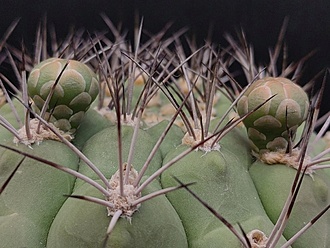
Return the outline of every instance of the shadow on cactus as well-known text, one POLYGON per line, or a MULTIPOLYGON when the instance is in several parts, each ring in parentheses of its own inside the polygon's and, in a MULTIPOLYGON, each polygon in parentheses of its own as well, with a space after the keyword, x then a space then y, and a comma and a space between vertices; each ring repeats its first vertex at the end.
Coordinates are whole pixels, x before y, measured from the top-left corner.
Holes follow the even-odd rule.
MULTIPOLYGON (((106 16, 102 16, 107 27, 113 35, 114 41, 99 32, 91 36, 83 32, 71 33, 60 43, 45 27, 37 29, 35 57, 31 57, 10 45, 3 63, 9 61, 17 77, 21 90, 17 90, 5 76, 0 76, 15 94, 12 99, 2 86, 7 101, 0 109, 0 213, 1 243, 8 247, 230 247, 327 247, 329 243, 329 180, 330 173, 327 164, 327 145, 323 137, 328 126, 328 119, 317 135, 313 133, 325 84, 325 77, 320 91, 310 99, 297 82, 301 67, 300 63, 285 65, 281 73, 277 73, 277 63, 281 49, 284 32, 283 28, 268 67, 261 69, 254 63, 253 50, 243 37, 241 45, 227 35, 229 46, 225 49, 218 49, 209 41, 199 49, 193 42, 182 39, 183 30, 166 38, 167 27, 156 35, 143 39, 142 24, 136 27, 135 45, 131 46, 106 16), (238 63, 242 66, 248 85, 243 90, 231 71, 233 65, 238 63), (51 46, 44 38, 51 35, 51 46)), ((16 21, 8 30, 13 31, 16 21)))

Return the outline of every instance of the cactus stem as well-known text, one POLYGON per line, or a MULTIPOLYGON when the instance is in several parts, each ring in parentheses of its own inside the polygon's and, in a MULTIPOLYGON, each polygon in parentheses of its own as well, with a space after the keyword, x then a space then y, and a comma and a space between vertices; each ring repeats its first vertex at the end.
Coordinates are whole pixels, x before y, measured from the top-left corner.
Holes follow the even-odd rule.
MULTIPOLYGON (((65 196, 91 202, 103 206, 100 213, 105 214, 105 207, 112 217, 107 227, 106 235, 103 241, 103 247, 111 246, 110 235, 115 236, 115 227, 121 217, 131 221, 134 212, 146 201, 178 189, 184 188, 205 207, 204 212, 209 211, 228 228, 245 248, 273 248, 279 241, 290 216, 306 172, 330 167, 330 165, 317 165, 322 162, 328 162, 330 158, 322 158, 326 153, 320 154, 312 159, 307 154, 308 143, 316 122, 321 94, 313 99, 313 106, 300 144, 293 148, 292 135, 287 127, 289 135, 289 146, 278 154, 270 154, 276 156, 282 156, 285 163, 289 162, 295 164, 297 172, 281 214, 269 238, 261 230, 254 230, 246 234, 240 223, 230 223, 189 187, 194 183, 183 184, 178 178, 174 177, 178 184, 173 187, 159 190, 142 196, 143 192, 149 191, 147 187, 167 169, 191 152, 201 148, 220 150, 219 141, 247 117, 275 96, 271 97, 254 109, 240 117, 235 116, 226 123, 225 118, 230 117, 237 102, 244 93, 234 78, 226 69, 232 62, 235 57, 241 63, 249 83, 247 89, 263 74, 278 74, 276 66, 283 46, 284 34, 287 24, 285 20, 274 51, 270 51, 270 60, 268 70, 260 70, 254 63, 254 51, 246 42, 244 33, 242 32, 243 49, 240 49, 234 41, 228 38, 229 42, 234 49, 234 55, 227 51, 230 58, 223 63, 220 52, 216 54, 208 41, 204 47, 197 49, 188 41, 192 54, 187 58, 177 35, 167 40, 166 46, 158 46, 160 38, 164 33, 152 37, 147 43, 140 45, 143 21, 136 27, 134 48, 124 43, 124 39, 105 15, 101 15, 114 36, 117 44, 109 40, 99 40, 100 35, 94 39, 90 37, 91 47, 82 38, 82 33, 75 35, 71 33, 59 48, 54 32, 52 36, 51 48, 54 54, 67 58, 72 56, 81 58, 89 53, 91 48, 95 50, 85 61, 97 58, 100 78, 104 80, 100 86, 105 92, 105 87, 109 88, 111 99, 106 109, 113 109, 116 117, 118 150, 118 170, 109 180, 86 156, 71 144, 59 130, 45 120, 44 111, 65 68, 67 63, 56 80, 48 96, 40 115, 34 114, 27 100, 22 100, 27 113, 32 113, 36 117, 31 123, 38 122, 41 130, 45 129, 64 143, 79 156, 80 160, 86 163, 98 175, 97 182, 88 176, 20 150, 2 145, 0 147, 16 152, 24 156, 21 161, 0 188, 1 194, 23 161, 27 157, 46 164, 73 176, 94 187, 104 195, 99 198, 75 194, 65 196), (149 103, 159 90, 163 92, 175 110, 169 123, 158 139, 139 173, 134 169, 132 163, 136 146, 143 113, 149 103), (160 155, 156 154, 179 114, 188 131, 183 140, 191 145, 183 152, 168 162, 150 176, 144 176, 153 158, 165 156, 162 148, 160 155), (232 101, 231 106, 223 116, 213 132, 209 132, 213 109, 213 100, 218 90, 232 101), (134 128, 133 137, 130 144, 127 162, 123 162, 123 154, 126 150, 123 127, 125 123, 131 123, 134 128), (133 88, 139 75, 144 77, 144 87, 134 108, 133 88), (185 85, 190 93, 182 92, 175 73, 182 70, 185 85), (177 52, 176 56, 166 48, 174 41, 177 52), (222 71, 225 75, 224 78, 232 83, 232 89, 222 81, 222 71), (203 83, 201 87, 195 87, 201 78, 203 83), (155 61, 151 66, 147 61, 155 61), (148 178, 142 183, 142 177, 148 178), (198 52, 207 47, 203 53, 198 52), (240 230, 233 225, 237 224, 240 230)), ((38 30, 35 55, 35 61, 47 58, 47 36, 46 23, 44 19, 38 30)), ((285 49, 283 56, 282 76, 294 73, 293 78, 298 78, 302 63, 287 65, 285 49)), ((287 242, 284 247, 290 245, 329 210, 330 204, 287 242)), ((9 130, 13 127, 0 116, 0 124, 9 130)), ((314 142, 321 138, 330 123, 329 119, 314 142)), ((104 96, 100 95, 99 109, 105 105, 104 96)), ((21 77, 23 86, 25 84, 25 67, 21 77)), ((31 122, 26 116, 26 128, 31 122)), ((119 231, 119 235, 125 238, 126 234, 119 231)), ((29 136, 28 132, 34 127, 25 131, 25 135, 29 136)), ((106 221, 111 218, 102 215, 106 221)), ((286 119, 290 117, 286 109, 286 119)), ((144 208, 139 213, 147 213, 144 208)), ((12 130, 14 134, 18 134, 17 130, 12 130)), ((25 66, 24 52, 22 59, 25 66)), ((255 156, 265 156, 261 153, 255 156)), ((9 54, 9 61, 13 60, 9 54)), ((325 89, 323 84, 321 92, 325 89)), ((0 52, 2 46, 0 41, 0 52)))
MULTIPOLYGON (((302 159, 301 158, 301 157, 310 152, 310 147, 314 147, 310 143, 311 136, 314 129, 317 121, 317 117, 319 112, 321 100, 325 89, 325 86, 327 73, 326 73, 323 79, 321 88, 318 93, 314 98, 314 102, 310 105, 310 109, 306 122, 307 123, 304 128, 301 139, 296 146, 301 146, 301 151, 302 151, 298 157, 297 156, 297 161, 302 159)), ((329 153, 330 149, 326 149, 326 150, 322 152, 316 156, 312 159, 310 160, 313 162, 321 158, 328 153, 329 153)), ((324 125, 327 126, 326 122, 324 125)), ((318 139, 316 136, 316 140, 318 139)))
MULTIPOLYGON (((324 90, 325 89, 321 89, 315 99, 314 103, 310 107, 311 110, 308 116, 306 125, 300 142, 300 151, 298 150, 299 153, 295 161, 299 161, 299 164, 295 178, 293 182, 291 190, 285 203, 281 213, 269 238, 270 247, 274 247, 285 227, 291 213, 293 206, 301 185, 304 178, 304 174, 309 170, 312 170, 316 167, 312 166, 314 162, 326 154, 324 153, 320 154, 311 160, 306 154, 308 146, 312 131, 314 128, 317 116, 319 106, 322 95, 324 90), (306 156, 310 163, 304 164, 306 160, 306 156), (302 175, 299 174, 302 172, 302 175)), ((323 79, 322 88, 324 87, 325 80, 323 79)), ((323 162, 320 159, 319 162, 323 162)))
MULTIPOLYGON (((174 122, 175 118, 173 118, 172 118, 171 122, 168 124, 166 128, 157 141, 153 149, 150 153, 145 163, 141 169, 138 176, 133 184, 135 187, 140 184, 140 182, 151 161, 154 156, 156 153, 169 130, 172 126, 174 122)), ((176 113, 175 117, 178 115, 176 113)))

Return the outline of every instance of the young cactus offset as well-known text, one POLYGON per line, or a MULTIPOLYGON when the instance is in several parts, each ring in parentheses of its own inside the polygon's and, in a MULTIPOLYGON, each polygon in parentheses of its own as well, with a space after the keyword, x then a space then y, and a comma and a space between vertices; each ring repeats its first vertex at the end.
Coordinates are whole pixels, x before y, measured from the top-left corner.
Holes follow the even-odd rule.
POLYGON ((285 150, 297 129, 307 117, 309 106, 309 100, 307 95, 302 88, 287 78, 279 77, 267 77, 255 81, 246 91, 242 97, 238 102, 237 106, 238 114, 242 116, 253 110, 263 103, 265 104, 246 118, 243 121, 247 129, 248 135, 253 144, 255 149, 260 152, 269 151, 277 151, 281 149, 285 150), (269 98, 270 100, 266 102, 269 98))
POLYGON ((86 65, 78 61, 72 60, 68 60, 57 58, 50 58, 35 66, 31 72, 28 81, 28 92, 34 103, 37 111, 43 115, 45 114, 44 118, 48 120, 61 130, 68 132, 74 133, 82 120, 86 112, 91 104, 95 99, 99 92, 98 79, 95 73, 86 65))
MULTIPOLYGON (((314 135, 315 140, 311 139, 316 117, 321 97, 320 92, 310 107, 310 101, 305 91, 297 84, 289 79, 290 73, 297 75, 297 71, 292 70, 295 66, 282 69, 281 76, 278 76, 275 66, 278 54, 274 53, 270 55, 272 62, 266 72, 261 71, 257 78, 259 78, 248 87, 237 104, 237 112, 242 116, 250 111, 254 112, 243 120, 252 146, 252 153, 257 160, 250 166, 249 171, 263 205, 269 217, 276 225, 267 244, 271 247, 275 245, 279 237, 278 233, 282 233, 288 241, 285 247, 292 245, 292 247, 330 247, 329 213, 325 213, 330 207, 330 196, 329 171, 326 166, 318 165, 320 161, 328 161, 328 159, 320 158, 326 154, 319 144, 321 135, 314 135), (321 153, 312 159, 310 153, 312 146, 321 153), (296 131, 303 122, 305 127, 302 135, 296 131), (301 136, 299 140, 294 143, 296 136, 301 136), (258 106, 262 106, 258 109, 254 109, 258 106)), ((246 54, 240 49, 236 52, 241 54, 239 61, 245 69, 246 61, 249 61, 250 74, 246 72, 247 80, 257 77, 251 72, 257 72, 258 68, 250 58, 253 51, 246 54)), ((278 41, 277 50, 281 50, 281 40, 278 41)), ((232 40, 232 44, 236 45, 232 40)))

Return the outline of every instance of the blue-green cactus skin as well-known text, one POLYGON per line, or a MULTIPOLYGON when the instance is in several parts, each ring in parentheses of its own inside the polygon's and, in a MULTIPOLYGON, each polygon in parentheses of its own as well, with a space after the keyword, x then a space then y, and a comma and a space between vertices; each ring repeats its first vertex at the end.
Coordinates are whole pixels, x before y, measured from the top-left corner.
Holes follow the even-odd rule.
MULTIPOLYGON (((1 247, 45 247, 50 226, 58 211, 66 199, 65 195, 70 194, 74 186, 75 178, 72 176, 33 159, 25 158, 8 185, 0 197, 0 233, 1 247)), ((47 159, 72 169, 77 170, 78 166, 78 157, 65 145, 58 141, 43 141, 40 145, 33 145, 32 149, 24 145, 13 145, 11 142, 6 145, 11 145, 18 149, 47 159)), ((19 162, 24 157, 8 150, 1 149, 0 160, 0 185, 2 185, 19 162)))
MULTIPOLYGON (((246 232, 256 229, 262 230, 267 235, 272 229, 273 225, 266 214, 258 197, 258 194, 250 177, 247 168, 251 157, 243 151, 236 153, 233 152, 234 146, 232 147, 223 147, 218 151, 213 151, 206 153, 199 151, 194 151, 176 163, 162 174, 161 179, 163 187, 169 187, 177 184, 171 175, 174 175, 185 183, 192 182, 197 182, 189 188, 205 201, 231 223, 240 223, 246 232)), ((185 191, 177 191, 168 194, 168 197, 178 213, 186 230, 189 243, 189 247, 219 247, 220 243, 222 247, 242 247, 236 237, 215 217, 185 191)), ((168 153, 164 160, 164 164, 188 148, 182 145, 168 153)))
MULTIPOLYGON (((114 230, 109 239, 107 247, 143 247, 147 244, 153 247, 187 247, 187 242, 186 235, 179 217, 167 198, 163 195, 142 204, 138 211, 133 214, 131 222, 123 218, 119 220, 114 230)), ((89 202, 81 201, 74 199, 68 199, 64 204, 55 219, 50 232, 47 247, 63 247, 63 245, 77 245, 80 247, 101 246, 105 238, 105 234, 111 217, 107 216, 106 208, 89 202)), ((117 128, 114 126, 105 129, 92 136, 86 143, 82 151, 104 174, 108 179, 118 170, 118 158, 116 152, 108 152, 117 150, 117 128)), ((132 163, 135 169, 139 171, 146 160, 156 141, 149 134, 140 129, 134 157, 132 163)), ((74 188, 73 194, 82 195, 95 196, 103 199, 104 197, 91 186, 83 182, 78 180, 74 188)), ((123 158, 127 157, 133 133, 133 128, 128 126, 122 126, 123 158)), ((160 167, 162 162, 161 153, 158 151, 147 170, 144 178, 152 173, 160 167)), ((142 192, 143 195, 161 189, 160 183, 157 179, 142 192)), ((83 163, 80 163, 79 171, 93 179, 97 178, 93 172, 83 163)))
MULTIPOLYGON (((271 220, 275 223, 278 218, 291 189, 297 170, 281 164, 267 165, 258 161, 251 165, 250 173, 264 207, 271 220)), ((304 179, 289 220, 287 228, 284 231, 284 236, 288 239, 296 233, 330 203, 330 184, 329 175, 325 171, 330 169, 323 169, 311 175, 304 175, 304 179)), ((292 246, 298 248, 311 247, 330 247, 330 213, 327 213, 300 237, 292 246)))

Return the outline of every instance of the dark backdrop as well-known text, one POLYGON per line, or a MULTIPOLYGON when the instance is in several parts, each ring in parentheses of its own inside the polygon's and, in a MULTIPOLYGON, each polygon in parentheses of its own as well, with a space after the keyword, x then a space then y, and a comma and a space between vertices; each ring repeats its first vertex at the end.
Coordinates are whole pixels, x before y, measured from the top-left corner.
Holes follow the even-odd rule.
MULTIPOLYGON (((144 19, 144 28, 154 33, 161 30, 168 22, 173 21, 172 31, 185 27, 189 27, 189 35, 194 35, 201 43, 207 36, 209 28, 213 27, 212 41, 222 44, 225 31, 232 34, 242 27, 246 32, 248 40, 253 43, 256 51, 256 57, 260 62, 265 61, 268 55, 267 49, 275 44, 280 28, 286 15, 290 18, 286 36, 290 60, 297 60, 316 48, 318 53, 307 63, 305 74, 307 80, 321 70, 329 66, 330 58, 330 1, 322 0, 233 0, 226 1, 222 0, 144 0, 121 0, 88 0, 67 0, 63 1, 49 0, 0 0, 0 35, 16 17, 21 17, 20 23, 9 40, 16 43, 23 39, 26 44, 32 46, 37 24, 47 12, 47 22, 53 23, 56 28, 58 36, 64 36, 71 26, 84 27, 90 31, 107 29, 99 14, 103 12, 116 24, 121 23, 125 29, 132 30, 134 23, 134 16, 137 11, 144 19)), ((323 112, 330 109, 330 105, 323 108, 323 112)))

